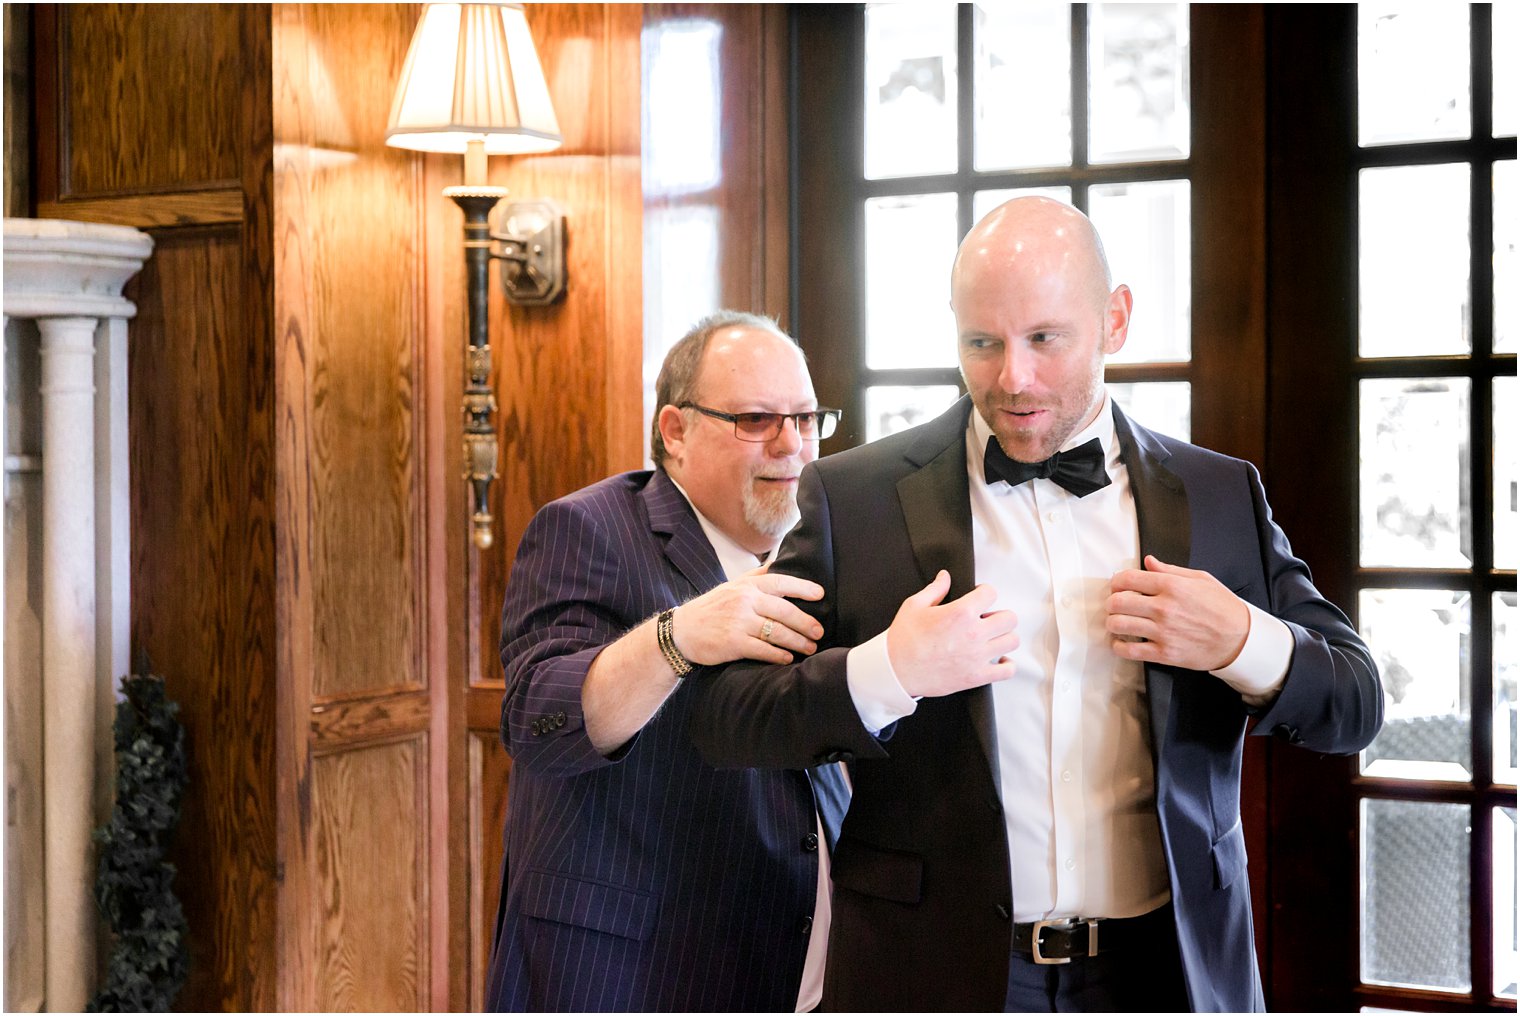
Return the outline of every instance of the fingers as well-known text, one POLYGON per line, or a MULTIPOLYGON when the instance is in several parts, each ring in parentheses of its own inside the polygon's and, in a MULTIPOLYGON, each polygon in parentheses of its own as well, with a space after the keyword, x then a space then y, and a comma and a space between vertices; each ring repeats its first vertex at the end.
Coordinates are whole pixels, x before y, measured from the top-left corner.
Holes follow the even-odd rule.
POLYGON ((929 583, 920 590, 910 595, 905 602, 920 606, 933 606, 939 604, 948 592, 951 584, 950 573, 942 568, 929 583))
POLYGON ((755 588, 764 593, 775 596, 814 601, 821 599, 824 594, 823 588, 817 583, 794 576, 767 573, 758 570, 746 574, 743 578, 751 581, 755 588))

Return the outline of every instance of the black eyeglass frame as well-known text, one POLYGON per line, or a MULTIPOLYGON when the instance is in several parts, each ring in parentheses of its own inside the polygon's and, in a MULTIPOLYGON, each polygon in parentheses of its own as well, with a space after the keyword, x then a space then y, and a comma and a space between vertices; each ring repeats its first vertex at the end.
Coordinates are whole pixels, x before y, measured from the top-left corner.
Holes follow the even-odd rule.
POLYGON ((688 401, 677 404, 679 409, 693 409, 710 417, 730 423, 733 427, 734 436, 739 440, 754 443, 761 443, 774 440, 782 434, 787 419, 792 421, 800 439, 808 441, 820 441, 832 436, 842 415, 842 410, 821 407, 815 410, 796 413, 754 412, 728 413, 688 401), (748 420, 757 426, 762 419, 770 422, 768 433, 763 436, 752 436, 741 432, 741 421, 748 420), (802 420, 813 417, 816 433, 810 435, 803 433, 802 420))

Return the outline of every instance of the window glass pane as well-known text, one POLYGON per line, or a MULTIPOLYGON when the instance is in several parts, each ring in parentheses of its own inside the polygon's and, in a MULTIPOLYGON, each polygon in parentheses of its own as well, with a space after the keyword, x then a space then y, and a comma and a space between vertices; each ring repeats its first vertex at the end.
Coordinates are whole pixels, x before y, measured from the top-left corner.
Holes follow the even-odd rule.
POLYGON ((957 247, 956 194, 930 194, 873 198, 865 201, 866 307, 866 365, 873 369, 956 366, 955 325, 949 307, 949 268, 957 247))
POLYGON ((1191 318, 1190 259, 1190 185, 1188 180, 1093 186, 1089 195, 1090 215, 1103 240, 1114 284, 1126 283, 1133 292, 1134 306, 1127 342, 1110 360, 1117 363, 1187 361, 1190 357, 1191 318))
POLYGON ((865 175, 868 179, 953 172, 957 162, 957 124, 956 9, 954 5, 894 4, 870 4, 865 12, 865 175))
POLYGON ((1469 859, 1469 809, 1467 805, 1363 799, 1361 821, 1361 878, 1362 908, 1361 977, 1364 982, 1466 991, 1470 986, 1469 859))
POLYGON ((977 4, 974 9, 975 83, 975 168, 980 171, 1042 166, 1066 166, 1071 164, 1071 17, 1069 4, 1041 3, 977 4))
POLYGON ((1071 186, 1052 186, 1050 187, 999 189, 976 191, 973 195, 973 222, 978 222, 988 213, 1006 201, 1025 196, 1044 196, 1068 204, 1072 203, 1071 186))
POLYGON ((1089 92, 1090 124, 1089 161, 1096 163, 1187 158, 1190 138, 1188 3, 1098 3, 1089 5, 1089 92))
POLYGON ((1364 773, 1378 777, 1467 781, 1470 777, 1471 741, 1470 681, 1467 648, 1470 638, 1470 598, 1466 592, 1422 589, 1365 589, 1359 599, 1360 630, 1377 659, 1385 695, 1385 725, 1375 740, 1362 754, 1361 765, 1364 773))
POLYGON ((1361 145, 1469 137, 1471 133, 1469 13, 1467 4, 1391 3, 1359 3, 1358 8, 1358 132, 1361 145))
POLYGON ((865 441, 870 442, 928 421, 944 411, 960 397, 959 389, 953 385, 940 386, 875 386, 867 388, 865 394, 865 441))
POLYGON ((1517 22, 1515 4, 1498 3, 1491 6, 1492 16, 1491 29, 1492 122, 1494 136, 1514 136, 1517 132, 1517 93, 1520 89, 1513 52, 1513 42, 1520 33, 1520 26, 1517 22), (1501 41, 1510 49, 1501 54, 1501 41))
POLYGON ((716 208, 703 204, 670 205, 657 201, 646 201, 642 242, 645 279, 643 301, 643 432, 646 443, 655 407, 657 375, 668 351, 685 332, 703 316, 719 309, 719 214, 716 208))
POLYGON ((1517 933, 1516 854, 1517 824, 1515 808, 1496 808, 1493 817, 1493 851, 1494 993, 1514 999, 1517 993, 1517 973, 1520 969, 1520 937, 1517 933))
POLYGON ((1190 422, 1190 382, 1141 382, 1137 383, 1111 383, 1106 386, 1110 394, 1128 416, 1152 430, 1186 441, 1191 441, 1190 422))
POLYGON ((1520 215, 1516 200, 1516 160, 1495 162, 1493 169, 1493 199, 1494 351, 1514 353, 1520 345, 1520 321, 1517 317, 1517 297, 1515 280, 1520 279, 1520 258, 1517 254, 1517 219, 1520 215))
POLYGON ((1470 489, 1469 408, 1470 381, 1462 378, 1367 379, 1360 382, 1360 563, 1365 566, 1427 567, 1471 567, 1471 504, 1466 492, 1470 489))
POLYGON ((1520 558, 1517 542, 1520 538, 1520 514, 1517 510, 1517 488, 1520 484, 1517 466, 1517 430, 1520 426, 1520 420, 1517 416, 1516 398, 1520 396, 1516 376, 1510 375, 1494 379, 1492 393, 1494 489, 1493 549, 1495 568, 1515 569, 1520 558))
POLYGON ((714 21, 694 19, 665 22, 645 29, 642 34, 644 89, 649 101, 643 102, 643 180, 645 196, 683 194, 710 188, 721 182, 720 137, 722 119, 719 56, 722 27, 714 21))
POLYGON ((1492 599, 1493 655, 1493 782, 1514 786, 1517 782, 1517 700, 1520 696, 1517 690, 1517 674, 1520 670, 1520 639, 1517 635, 1517 625, 1520 621, 1515 592, 1495 592, 1492 599))
POLYGON ((1469 285, 1470 171, 1466 164, 1365 169, 1360 174, 1360 249, 1359 254, 1360 354, 1369 357, 1467 353, 1471 350, 1469 285))

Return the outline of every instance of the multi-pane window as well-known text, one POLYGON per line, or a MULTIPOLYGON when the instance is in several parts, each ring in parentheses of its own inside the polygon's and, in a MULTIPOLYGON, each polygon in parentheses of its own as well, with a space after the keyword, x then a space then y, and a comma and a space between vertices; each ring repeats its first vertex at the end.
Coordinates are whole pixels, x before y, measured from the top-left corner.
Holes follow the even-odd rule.
POLYGON ((1188 4, 1036 4, 868 5, 864 11, 864 153, 858 192, 863 203, 864 320, 856 405, 865 417, 857 436, 868 441, 924 421, 948 406, 961 394, 953 319, 949 309, 949 267, 957 244, 979 217, 1015 195, 1038 193, 1071 203, 1091 216, 1103 236, 1115 283, 1128 283, 1136 297, 1129 341, 1108 367, 1111 390, 1122 405, 1151 427, 1185 438, 1191 434, 1191 228, 1188 4))
POLYGON ((1514 94, 1501 83, 1514 72, 1498 41, 1514 37, 1511 7, 1363 4, 1358 9, 1357 188, 1358 245, 1356 390, 1359 406, 1359 625, 1378 658, 1386 694, 1384 731, 1362 755, 1358 779, 1361 897, 1360 994, 1372 1006, 1408 996, 1379 997, 1381 986, 1460 994, 1485 1007, 1516 994, 1515 772, 1516 768, 1515 566, 1516 562, 1514 94))

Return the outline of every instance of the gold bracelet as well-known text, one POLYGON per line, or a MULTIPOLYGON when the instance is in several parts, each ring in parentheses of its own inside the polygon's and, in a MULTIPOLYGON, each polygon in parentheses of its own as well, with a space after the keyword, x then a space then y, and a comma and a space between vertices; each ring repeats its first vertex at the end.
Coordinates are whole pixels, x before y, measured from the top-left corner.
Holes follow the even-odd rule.
POLYGON ((674 608, 670 608, 658 613, 656 621, 656 636, 658 645, 665 659, 675 673, 678 679, 683 678, 694 669, 694 665, 680 652, 675 643, 673 635, 673 618, 674 608))

